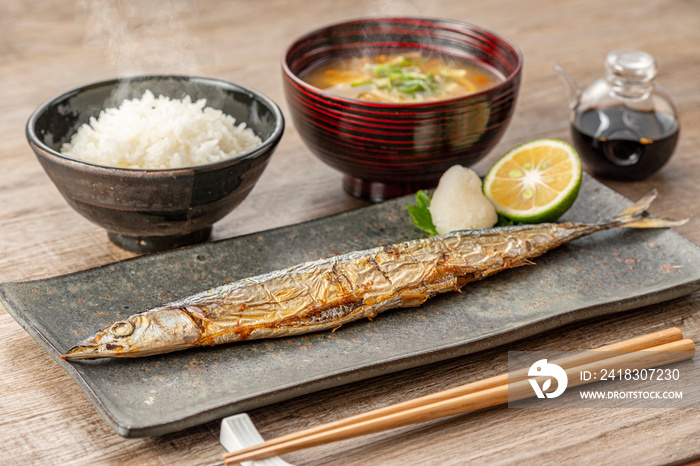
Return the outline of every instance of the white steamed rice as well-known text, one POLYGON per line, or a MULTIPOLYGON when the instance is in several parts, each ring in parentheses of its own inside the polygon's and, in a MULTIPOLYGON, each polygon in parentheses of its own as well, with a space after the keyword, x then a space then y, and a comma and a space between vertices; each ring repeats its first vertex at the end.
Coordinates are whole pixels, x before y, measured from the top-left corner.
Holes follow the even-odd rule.
POLYGON ((206 105, 206 99, 201 99, 193 103, 188 95, 182 100, 173 99, 163 96, 155 97, 152 92, 147 91, 140 99, 126 100, 117 108, 108 108, 102 111, 98 118, 92 117, 89 122, 81 126, 68 143, 62 144, 61 153, 69 157, 99 165, 131 168, 164 169, 207 164, 227 159, 254 148, 263 142, 244 122, 237 125, 234 118, 206 105))

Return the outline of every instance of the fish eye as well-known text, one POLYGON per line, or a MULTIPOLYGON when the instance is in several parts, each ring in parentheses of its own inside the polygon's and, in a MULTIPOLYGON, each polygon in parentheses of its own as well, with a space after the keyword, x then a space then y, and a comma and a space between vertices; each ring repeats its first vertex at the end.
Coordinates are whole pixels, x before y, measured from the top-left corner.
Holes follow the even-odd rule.
POLYGON ((132 334, 134 330, 134 326, 131 322, 127 321, 120 321, 115 323, 111 326, 110 331, 114 336, 120 337, 124 337, 128 336, 132 334))

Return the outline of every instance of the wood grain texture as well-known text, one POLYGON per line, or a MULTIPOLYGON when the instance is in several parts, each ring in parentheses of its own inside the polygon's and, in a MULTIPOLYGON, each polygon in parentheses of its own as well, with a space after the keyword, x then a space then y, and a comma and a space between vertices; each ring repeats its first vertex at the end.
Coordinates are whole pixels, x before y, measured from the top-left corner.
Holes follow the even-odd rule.
MULTIPOLYGON (((567 101, 552 66, 560 63, 584 86, 600 76, 606 52, 620 47, 639 48, 652 53, 659 61, 659 81, 676 102, 682 125, 679 147, 668 166, 643 183, 605 183, 630 198, 637 198, 655 187, 661 193, 651 213, 692 219, 677 231, 699 245, 700 175, 700 53, 700 8, 695 0, 621 1, 586 0, 558 1, 382 0, 162 1, 2 0, 0 12, 0 168, 0 281, 27 280, 74 272, 134 256, 110 244, 104 232, 68 208, 26 145, 23 128, 31 111, 53 95, 88 82, 130 73, 189 73, 230 80, 256 88, 276 101, 288 117, 283 95, 279 59, 286 45, 298 36, 324 24, 363 16, 404 15, 457 19, 490 28, 514 40, 526 56, 522 86, 514 118, 503 139, 490 156, 475 167, 482 175, 505 150, 539 136, 569 140, 567 101)), ((495 408, 289 454, 286 458, 294 464, 562 464, 679 464, 700 457, 700 409, 670 410, 650 409, 522 410, 495 408)), ((0 433, 0 458, 12 464, 208 464, 221 459, 218 422, 153 439, 122 439, 111 430, 68 376, 5 311, 0 309, 0 433)), ((583 350, 672 326, 679 326, 686 336, 700 343, 700 296, 694 294, 684 299, 578 325, 474 355, 329 390, 250 412, 264 437, 268 438, 505 372, 508 350, 583 350)), ((215 226, 213 238, 224 238, 311 219, 363 205, 342 192, 339 174, 316 160, 302 144, 289 118, 286 132, 272 161, 246 202, 215 226)))

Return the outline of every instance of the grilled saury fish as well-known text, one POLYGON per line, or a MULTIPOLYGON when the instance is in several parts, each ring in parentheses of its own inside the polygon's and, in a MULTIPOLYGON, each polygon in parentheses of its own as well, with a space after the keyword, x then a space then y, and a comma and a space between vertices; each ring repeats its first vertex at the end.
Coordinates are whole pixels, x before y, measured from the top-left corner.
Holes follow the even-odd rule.
POLYGON ((657 193, 653 192, 611 220, 595 223, 567 223, 528 225, 451 233, 342 255, 307 263, 230 283, 130 317, 115 323, 68 350, 63 359, 81 359, 146 356, 194 347, 221 344, 244 340, 290 336, 335 328, 362 318, 371 318, 388 309, 418 306, 434 295, 458 290, 467 283, 484 278, 502 270, 530 263, 531 259, 572 240, 599 231, 614 228, 660 228, 677 226, 685 222, 651 218, 643 214, 657 193))

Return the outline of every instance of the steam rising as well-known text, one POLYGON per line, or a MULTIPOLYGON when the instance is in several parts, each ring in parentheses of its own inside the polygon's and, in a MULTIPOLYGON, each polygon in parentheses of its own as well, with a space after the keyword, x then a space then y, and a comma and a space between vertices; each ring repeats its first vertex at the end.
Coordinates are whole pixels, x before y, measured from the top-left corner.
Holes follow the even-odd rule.
POLYGON ((424 8, 416 6, 414 2, 407 0, 365 0, 364 5, 367 12, 367 16, 387 17, 398 16, 418 17, 424 14, 424 8))
POLYGON ((81 21, 86 27, 84 41, 86 46, 102 49, 107 63, 118 71, 120 76, 153 73, 171 74, 176 73, 195 73, 199 67, 195 51, 196 47, 195 35, 189 34, 186 19, 195 16, 196 2, 184 0, 143 0, 138 2, 125 0, 87 0, 80 3, 81 21))

